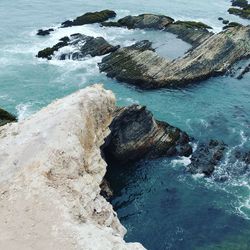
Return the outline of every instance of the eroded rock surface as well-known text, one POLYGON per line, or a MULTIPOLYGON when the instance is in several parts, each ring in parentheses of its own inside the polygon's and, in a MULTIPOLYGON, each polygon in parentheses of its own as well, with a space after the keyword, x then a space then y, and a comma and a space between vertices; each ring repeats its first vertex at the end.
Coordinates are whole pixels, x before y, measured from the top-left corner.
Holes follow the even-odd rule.
POLYGON ((186 133, 177 128, 172 126, 165 122, 155 120, 151 112, 144 107, 137 105, 133 105, 128 107, 117 108, 113 114, 114 118, 110 126, 111 133, 106 141, 104 151, 108 162, 119 162, 119 165, 123 165, 129 162, 133 162, 141 159, 150 158, 156 158, 162 156, 188 156, 192 154, 192 148, 189 143, 190 139, 186 133))
POLYGON ((8 123, 17 121, 16 117, 8 112, 0 108, 0 126, 2 126, 8 123))
POLYGON ((206 174, 204 175, 209 176, 212 174, 215 169, 216 165, 220 163, 220 162, 223 158, 225 150, 226 150, 226 146, 223 142, 215 140, 211 140, 207 143, 199 144, 196 150, 192 155, 191 160, 191 164, 186 168, 193 174, 206 174))
POLYGON ((115 52, 103 58, 102 62, 99 65, 100 71, 106 72, 107 76, 125 82, 144 88, 178 87, 182 87, 194 82, 204 80, 213 76, 222 75, 236 62, 244 58, 250 58, 250 26, 242 26, 227 28, 226 30, 214 35, 205 41, 199 46, 183 56, 183 57, 170 61, 161 57, 155 52, 149 49, 139 50, 135 48, 137 46, 131 46, 119 49, 115 52))
POLYGON ((117 22, 104 22, 101 24, 102 26, 117 27, 126 27, 129 29, 133 29, 137 28, 142 29, 148 29, 163 30, 177 35, 177 37, 195 46, 199 45, 201 43, 211 36, 213 34, 207 30, 212 28, 200 22, 188 21, 177 21, 175 22, 173 18, 166 16, 162 15, 148 14, 142 14, 137 16, 127 16, 118 20, 117 22))
POLYGON ((118 46, 113 46, 107 42, 104 38, 100 37, 96 37, 86 36, 82 34, 73 34, 69 37, 65 37, 60 39, 59 43, 50 48, 47 48, 43 50, 39 51, 37 57, 41 58, 45 58, 50 60, 55 53, 56 52, 63 48, 68 46, 70 48, 66 51, 61 53, 58 57, 59 60, 64 60, 68 58, 75 60, 80 60, 87 56, 92 56, 92 57, 104 55, 115 51, 120 47, 118 46))
POLYGON ((53 250, 57 249, 64 250, 88 249, 92 250, 103 249, 144 249, 140 244, 124 242, 123 237, 126 231, 119 221, 111 205, 100 194, 100 186, 106 171, 106 164, 101 156, 100 147, 109 133, 108 127, 112 119, 113 110, 115 106, 115 99, 112 93, 103 89, 99 84, 75 93, 51 104, 26 120, 16 123, 8 124, 0 128, 0 245, 0 249, 38 250, 42 249, 53 250))
POLYGON ((69 20, 66 21, 61 24, 61 27, 66 28, 64 27, 78 26, 87 24, 91 24, 96 23, 103 22, 111 18, 113 18, 117 15, 116 14, 114 11, 110 10, 104 10, 95 12, 90 12, 83 14, 83 15, 76 18, 73 21, 69 20))

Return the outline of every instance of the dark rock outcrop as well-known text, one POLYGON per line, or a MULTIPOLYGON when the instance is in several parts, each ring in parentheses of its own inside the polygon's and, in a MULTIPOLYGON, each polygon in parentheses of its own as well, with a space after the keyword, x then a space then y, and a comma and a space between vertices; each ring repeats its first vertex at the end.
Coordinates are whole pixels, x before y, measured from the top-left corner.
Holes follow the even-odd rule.
POLYGON ((224 25, 223 30, 228 29, 226 28, 238 27, 242 27, 243 25, 239 23, 235 22, 232 22, 228 23, 225 27, 224 25))
POLYGON ((235 155, 236 159, 240 160, 240 161, 245 163, 245 164, 249 165, 250 168, 250 151, 248 152, 242 152, 238 151, 234 153, 236 154, 235 155))
POLYGON ((134 28, 142 29, 146 29, 163 30, 177 35, 177 37, 195 46, 199 45, 202 42, 213 34, 207 30, 212 28, 200 22, 188 21, 178 21, 174 22, 174 20, 170 17, 162 15, 146 14, 142 14, 137 16, 127 16, 118 20, 117 22, 104 22, 101 24, 102 26, 119 27, 125 27, 129 29, 136 29, 134 28))
POLYGON ((204 175, 209 176, 214 172, 215 168, 223 158, 225 150, 226 150, 226 145, 222 142, 215 140, 210 140, 209 143, 205 144, 199 144, 196 150, 192 155, 191 160, 191 164, 187 166, 188 171, 189 171, 193 174, 206 174, 204 175))
POLYGON ((214 35, 205 41, 199 46, 186 54, 181 58, 169 61, 161 57, 154 51, 147 49, 142 50, 135 49, 135 46, 131 46, 119 49, 115 52, 103 58, 102 62, 99 65, 100 71, 106 72, 108 77, 116 78, 119 81, 130 83, 139 87, 149 89, 165 87, 182 87, 194 82, 204 80, 210 77, 225 74, 232 65, 241 59, 250 57, 250 26, 237 27, 227 28, 226 30, 214 35))
POLYGON ((69 37, 65 37, 60 39, 60 42, 55 45, 51 48, 47 48, 43 50, 39 51, 37 57, 51 59, 54 53, 63 47, 67 46, 71 46, 76 47, 74 51, 62 54, 59 57, 60 60, 65 60, 66 58, 70 58, 74 60, 80 60, 85 57, 89 55, 93 57, 98 56, 104 55, 108 53, 113 52, 119 48, 119 46, 113 46, 108 43, 104 38, 100 37, 96 37, 96 38, 88 36, 86 36, 82 34, 74 34, 69 37))
POLYGON ((8 112, 0 108, 0 126, 2 126, 8 123, 17 121, 16 117, 8 112))
POLYGON ((172 126, 167 123, 155 120, 151 112, 144 107, 137 105, 133 105, 128 107, 117 108, 114 114, 114 118, 110 126, 111 133, 107 139, 103 149, 105 157, 108 163, 113 162, 119 162, 120 165, 146 158, 156 158, 162 156, 188 156, 192 154, 192 148, 189 143, 190 139, 187 134, 179 129, 172 126))
POLYGON ((51 28, 46 30, 40 29, 38 30, 37 35, 41 36, 45 36, 50 34, 50 33, 54 31, 55 30, 51 28))
POLYGON ((91 24, 96 23, 103 22, 111 18, 113 18, 117 15, 116 14, 114 11, 110 10, 103 10, 101 11, 94 12, 90 12, 83 14, 84 15, 78 17, 72 21, 68 20, 62 23, 61 26, 62 28, 74 26, 78 26, 87 24, 91 24))
POLYGON ((232 6, 234 7, 230 8, 229 8, 228 12, 231 14, 236 15, 242 17, 240 18, 250 19, 250 5, 247 0, 232 0, 231 3, 232 1, 232 6))

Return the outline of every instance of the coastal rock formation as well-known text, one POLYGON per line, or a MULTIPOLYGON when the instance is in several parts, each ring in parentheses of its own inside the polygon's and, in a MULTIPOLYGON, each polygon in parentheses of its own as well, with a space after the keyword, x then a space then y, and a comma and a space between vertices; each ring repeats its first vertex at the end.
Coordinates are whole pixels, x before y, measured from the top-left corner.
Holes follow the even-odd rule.
POLYGON ((110 10, 101 10, 103 11, 94 12, 90 12, 86 13, 81 16, 78 17, 72 21, 68 20, 62 23, 61 26, 62 28, 74 26, 78 26, 87 24, 91 24, 96 23, 103 22, 111 18, 113 18, 117 15, 116 14, 114 11, 110 10))
POLYGON ((2 126, 8 123, 17 121, 16 117, 8 112, 0 108, 0 126, 2 126))
POLYGON ((148 29, 163 30, 177 35, 177 37, 195 46, 199 45, 201 43, 211 36, 213 34, 207 30, 212 28, 200 22, 188 21, 178 21, 174 22, 174 20, 170 17, 162 15, 148 14, 142 14, 137 16, 127 16, 118 20, 117 22, 105 22, 101 23, 102 26, 111 27, 126 27, 129 29, 136 29, 134 28, 143 29, 148 29))
POLYGON ((236 62, 244 58, 249 58, 250 54, 250 26, 242 26, 240 27, 232 27, 214 35, 205 41, 199 46, 186 54, 182 57, 171 61, 161 57, 155 52, 149 49, 141 50, 136 49, 135 46, 131 46, 119 49, 115 52, 103 58, 103 59, 99 66, 101 72, 106 72, 108 77, 116 78, 117 80, 133 84, 140 87, 149 89, 165 87, 182 87, 194 82, 204 80, 210 77, 224 74, 236 62))
POLYGON ((100 37, 96 37, 96 38, 88 36, 86 36, 82 34, 74 34, 69 37, 65 37, 60 39, 60 42, 53 46, 54 47, 44 49, 38 52, 38 53, 37 57, 42 58, 46 58, 49 60, 51 59, 55 52, 64 47, 69 46, 71 49, 66 52, 62 53, 57 59, 64 60, 67 58, 70 58, 74 60, 80 60, 89 55, 93 57, 98 56, 104 55, 108 53, 116 51, 119 47, 120 46, 113 46, 108 43, 104 38, 100 37))
POLYGON ((112 113, 115 106, 115 99, 112 93, 103 89, 100 85, 94 85, 55 102, 40 111, 26 120, 16 123, 8 124, 0 128, 0 239, 0 249, 18 249, 23 250, 34 249, 61 250, 90 249, 94 250, 101 249, 145 249, 138 243, 126 243, 123 239, 125 232, 110 204, 100 195, 100 186, 106 171, 106 164, 101 156, 100 147, 109 133, 108 127, 112 119, 112 113))
POLYGON ((133 106, 117 108, 113 114, 114 118, 110 126, 111 133, 107 139, 104 148, 105 159, 109 162, 118 162, 123 165, 129 162, 133 162, 141 159, 150 158, 156 158, 162 156, 188 156, 192 154, 192 148, 189 143, 190 139, 186 133, 177 128, 172 126, 165 122, 155 120, 151 112, 144 107, 137 105, 131 105, 133 106))
POLYGON ((247 0, 232 0, 231 3, 232 1, 232 6, 234 7, 230 8, 229 8, 228 12, 231 14, 233 14, 241 17, 246 19, 250 19, 250 5, 247 0))
POLYGON ((188 171, 189 171, 193 174, 205 174, 206 176, 210 176, 213 172, 214 171, 216 166, 222 159, 224 155, 224 153, 226 149, 226 145, 222 142, 215 140, 210 140, 209 143, 205 144, 199 144, 196 150, 192 155, 191 160, 191 164, 187 166, 188 171))
POLYGON ((52 28, 44 30, 43 29, 39 29, 37 33, 37 35, 41 36, 45 36, 50 34, 50 33, 54 31, 54 29, 52 28))

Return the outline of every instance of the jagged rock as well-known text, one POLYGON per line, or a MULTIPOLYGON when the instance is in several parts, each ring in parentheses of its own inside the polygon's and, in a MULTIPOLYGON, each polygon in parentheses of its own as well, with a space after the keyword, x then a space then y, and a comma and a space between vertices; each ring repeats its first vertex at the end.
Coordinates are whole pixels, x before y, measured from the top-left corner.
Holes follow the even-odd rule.
POLYGON ((238 80, 239 78, 239 80, 243 78, 245 74, 248 74, 246 73, 250 72, 250 64, 247 65, 247 66, 243 68, 243 69, 237 77, 238 80))
POLYGON ((102 26, 121 27, 126 27, 129 29, 133 29, 137 28, 142 29, 149 29, 164 30, 172 33, 177 35, 177 37, 195 46, 199 45, 202 42, 213 34, 207 30, 212 28, 200 22, 188 21, 178 21, 174 22, 174 20, 170 17, 162 15, 146 14, 142 14, 137 16, 127 16, 118 20, 117 22, 104 22, 101 24, 102 26))
POLYGON ((16 117, 8 112, 0 108, 0 126, 2 126, 8 123, 14 122, 17 121, 16 117))
POLYGON ((248 6, 248 1, 246 0, 232 0, 231 3, 232 1, 232 6, 241 7, 243 8, 248 6))
POLYGON ((111 134, 106 140, 104 147, 104 153, 105 157, 109 163, 118 162, 123 165, 129 162, 133 162, 141 159, 150 158, 155 158, 163 156, 189 156, 192 152, 192 148, 189 143, 190 139, 187 134, 179 129, 172 126, 165 122, 155 120, 151 112, 144 107, 137 105, 133 105, 128 107, 117 108, 113 115, 114 118, 110 126, 111 134))
POLYGON ((116 78, 119 81, 127 82, 140 87, 149 89, 165 87, 182 87, 194 82, 204 80, 210 77, 224 74, 236 62, 244 58, 249 58, 250 54, 249 45, 250 47, 250 26, 239 26, 226 29, 226 30, 214 35, 205 41, 199 46, 195 48, 180 58, 171 61, 161 57, 155 52, 148 49, 142 50, 138 50, 131 46, 119 49, 115 52, 103 58, 102 62, 99 65, 100 71, 105 72, 108 77, 116 78))
POLYGON ((46 30, 40 29, 38 30, 37 35, 41 36, 45 36, 48 35, 53 31, 55 30, 51 28, 46 30))
POLYGON ((109 133, 108 127, 112 119, 112 112, 115 107, 115 98, 111 91, 106 91, 99 85, 94 85, 54 102, 29 118, 18 123, 13 123, 0 128, 0 208, 0 249, 16 249, 25 250, 29 249, 66 250, 86 249, 93 250, 99 249, 108 250, 113 249, 136 250, 145 249, 138 243, 127 243, 122 239, 126 231, 119 221, 111 205, 100 194, 100 185, 106 172, 106 164, 101 156, 100 148, 109 133))
POLYGON ((90 12, 86 13, 81 16, 78 17, 72 21, 68 20, 62 23, 61 26, 62 28, 74 26, 78 26, 87 24, 91 24, 96 23, 103 22, 111 18, 113 18, 117 15, 116 14, 114 11, 110 10, 101 10, 103 11, 94 12, 90 12))
POLYGON ((199 144, 196 150, 192 155, 191 160, 191 164, 187 166, 188 171, 189 171, 193 174, 205 174, 206 176, 210 176, 213 172, 214 171, 216 166, 222 159, 224 155, 224 153, 226 149, 226 145, 222 142, 215 140, 210 140, 209 143, 205 144, 199 144))
POLYGON ((243 25, 239 23, 235 22, 232 22, 228 23, 225 27, 224 25, 223 30, 228 29, 226 28, 238 27, 242 27, 243 25))
POLYGON ((113 52, 119 48, 119 46, 113 46, 108 43, 104 38, 100 37, 96 37, 96 38, 88 36, 86 36, 82 34, 74 34, 69 37, 65 37, 60 39, 60 42, 55 45, 51 48, 47 48, 41 51, 39 51, 37 57, 43 58, 52 59, 53 54, 60 49, 67 46, 73 46, 75 49, 66 53, 62 53, 58 58, 61 60, 65 60, 66 58, 70 58, 74 60, 79 60, 89 55, 93 57, 98 56, 104 55, 108 53, 113 52))

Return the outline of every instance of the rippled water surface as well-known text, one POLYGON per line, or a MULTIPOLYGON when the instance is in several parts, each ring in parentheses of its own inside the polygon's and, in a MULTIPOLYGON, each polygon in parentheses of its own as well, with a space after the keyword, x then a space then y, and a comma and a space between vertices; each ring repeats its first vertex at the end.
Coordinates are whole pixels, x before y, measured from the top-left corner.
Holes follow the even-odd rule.
POLYGON ((142 91, 123 83, 119 83, 100 74, 96 64, 101 61, 101 57, 87 59, 80 62, 67 60, 62 62, 55 59, 50 61, 37 59, 35 55, 42 48, 53 45, 63 36, 78 32, 88 35, 105 37, 112 44, 130 45, 138 40, 147 39, 151 40, 158 53, 167 58, 175 58, 182 55, 191 47, 173 35, 164 32, 129 30, 118 28, 102 28, 96 24, 58 30, 48 37, 39 37, 35 35, 37 29, 55 26, 69 18, 75 17, 87 11, 93 11, 108 8, 117 11, 119 18, 128 14, 153 13, 165 14, 177 19, 202 21, 213 27, 215 32, 221 31, 222 24, 218 20, 219 15, 229 20, 249 24, 249 22, 227 14, 231 2, 226 0, 210 1, 201 0, 151 1, 142 0, 134 1, 101 0, 87 1, 12 0, 0 0, 1 37, 0 42, 0 106, 18 115, 21 120, 56 99, 97 82, 101 82, 116 93, 118 105, 127 105, 135 103, 147 105, 157 118, 168 122, 183 129, 200 142, 213 138, 224 140, 230 148, 223 162, 217 169, 213 178, 207 179, 185 173, 184 166, 189 159, 168 159, 164 158, 153 161, 144 161, 123 171, 113 171, 111 175, 116 194, 112 202, 122 222, 129 229, 125 240, 142 242, 148 249, 156 250, 173 249, 250 249, 250 194, 249 167, 235 160, 232 156, 234 151, 250 150, 250 74, 240 81, 229 77, 217 77, 181 90, 142 91), (229 179, 222 183, 216 181, 222 175, 229 179))

